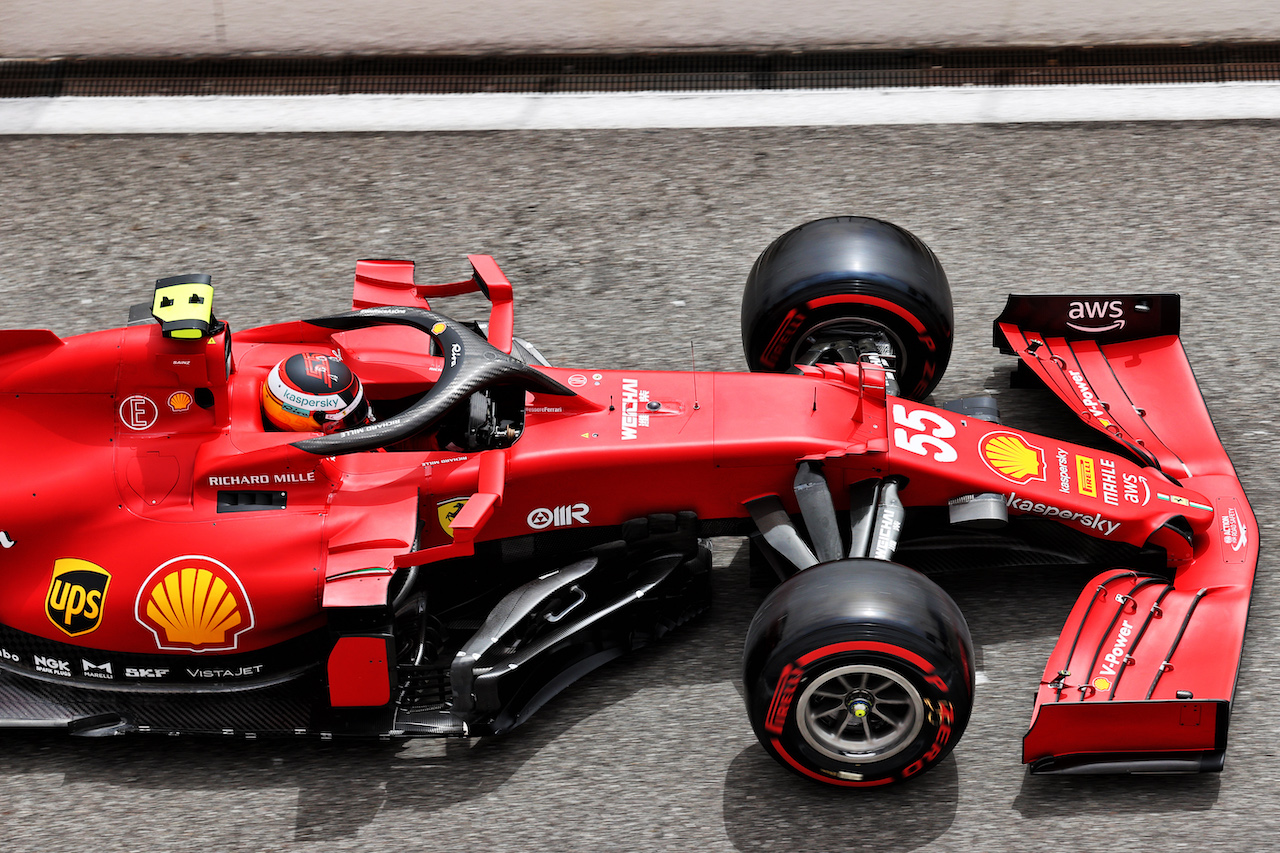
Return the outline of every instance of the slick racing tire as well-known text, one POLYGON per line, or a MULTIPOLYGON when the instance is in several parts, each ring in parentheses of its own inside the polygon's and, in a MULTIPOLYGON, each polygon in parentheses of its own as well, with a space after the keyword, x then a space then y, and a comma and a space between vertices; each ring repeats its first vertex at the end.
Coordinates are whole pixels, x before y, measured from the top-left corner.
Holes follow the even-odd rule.
POLYGON ((903 397, 923 400, 941 379, 951 353, 954 326, 952 300, 947 276, 931 250, 911 233, 891 223, 864 217, 844 216, 816 220, 793 229, 774 240, 755 262, 745 286, 741 315, 743 347, 751 371, 785 372, 800 364, 857 360, 859 354, 873 351, 888 356, 903 397))
POLYGON ((748 716, 759 741, 779 763, 801 776, 837 787, 868 787, 900 782, 926 770, 947 756, 963 734, 970 716, 974 687, 972 644, 966 622, 956 604, 942 589, 917 571, 886 561, 853 558, 807 568, 780 585, 766 598, 751 623, 744 648, 743 675, 748 716))

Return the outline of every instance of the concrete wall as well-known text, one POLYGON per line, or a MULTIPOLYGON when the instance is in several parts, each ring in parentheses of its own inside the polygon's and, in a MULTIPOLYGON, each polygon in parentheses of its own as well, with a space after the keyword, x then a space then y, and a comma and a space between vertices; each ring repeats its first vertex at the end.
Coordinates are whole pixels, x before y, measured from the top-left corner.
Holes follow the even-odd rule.
POLYGON ((177 55, 428 52, 629 50, 663 48, 976 46, 1249 40, 1280 40, 1280 0, 1074 0, 953 0, 945 5, 934 0, 774 0, 473 0, 469 3, 443 0, 81 0, 0 0, 0 57, 44 57, 90 55, 173 56, 177 55))

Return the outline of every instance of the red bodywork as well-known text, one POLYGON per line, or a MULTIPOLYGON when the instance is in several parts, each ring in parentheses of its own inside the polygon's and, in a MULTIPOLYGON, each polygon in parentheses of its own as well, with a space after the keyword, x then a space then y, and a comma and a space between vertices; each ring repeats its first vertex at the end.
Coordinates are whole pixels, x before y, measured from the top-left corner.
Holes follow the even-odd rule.
MULTIPOLYGON (((422 332, 397 325, 336 332, 298 322, 187 341, 167 339, 155 323, 61 339, 46 331, 0 332, 0 386, 8 429, 0 526, 11 545, 0 553, 0 623, 9 630, 75 647, 68 673, 36 669, 36 675, 84 682, 96 652, 165 656, 217 682, 266 676, 243 656, 315 635, 338 609, 385 605, 395 571, 472 554, 477 543, 581 527, 616 525, 652 513, 692 510, 701 519, 747 518, 746 501, 773 494, 798 513, 792 487, 798 460, 819 460, 840 509, 847 506, 849 486, 868 477, 902 476, 904 505, 938 507, 966 494, 1002 494, 1009 511, 1052 518, 1092 537, 1168 550, 1172 585, 1116 570, 1101 577, 1078 602, 1046 669, 1023 759, 1030 761, 1098 754, 1221 752, 1258 547, 1255 524, 1247 500, 1215 435, 1176 335, 1098 347, 1048 338, 1027 353, 1036 332, 1005 323, 1008 339, 1040 376, 1109 434, 1148 451, 1152 465, 888 396, 883 369, 867 365, 809 366, 797 375, 543 369, 578 395, 527 394, 523 433, 511 447, 472 453, 436 449, 427 435, 384 450, 321 458, 293 446, 300 435, 267 431, 259 409, 260 386, 272 366, 295 351, 332 350, 360 376, 374 404, 427 391, 443 370, 422 332), (248 512, 234 502, 277 500, 280 507, 248 512), (1105 411, 1092 403, 1126 397, 1137 403, 1105 411)), ((506 353, 512 349, 511 288, 490 257, 472 256, 476 278, 449 285, 417 286, 409 262, 360 261, 353 306, 427 306, 427 300, 482 289, 493 303, 488 340, 506 353)), ((326 658, 333 705, 376 705, 387 701, 389 651, 379 638, 352 636, 313 653, 326 658)))

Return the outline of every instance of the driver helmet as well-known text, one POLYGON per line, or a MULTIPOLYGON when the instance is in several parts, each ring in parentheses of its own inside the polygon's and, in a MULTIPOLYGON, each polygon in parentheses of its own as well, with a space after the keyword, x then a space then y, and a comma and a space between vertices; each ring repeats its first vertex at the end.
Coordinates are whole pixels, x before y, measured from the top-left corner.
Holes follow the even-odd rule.
POLYGON ((281 430, 305 432, 318 431, 326 434, 371 423, 374 419, 359 378, 338 358, 327 353, 307 352, 288 356, 273 367, 261 388, 261 400, 264 413, 270 423, 281 430))

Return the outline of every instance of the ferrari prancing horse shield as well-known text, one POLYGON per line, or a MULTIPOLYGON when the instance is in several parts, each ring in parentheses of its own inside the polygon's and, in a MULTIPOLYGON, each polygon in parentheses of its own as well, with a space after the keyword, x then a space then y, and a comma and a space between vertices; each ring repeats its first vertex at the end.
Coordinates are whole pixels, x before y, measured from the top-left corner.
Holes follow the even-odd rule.
POLYGON ((444 532, 451 537, 453 536, 452 523, 465 504, 467 503, 468 498, 456 498, 438 503, 438 519, 441 527, 444 532))

